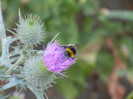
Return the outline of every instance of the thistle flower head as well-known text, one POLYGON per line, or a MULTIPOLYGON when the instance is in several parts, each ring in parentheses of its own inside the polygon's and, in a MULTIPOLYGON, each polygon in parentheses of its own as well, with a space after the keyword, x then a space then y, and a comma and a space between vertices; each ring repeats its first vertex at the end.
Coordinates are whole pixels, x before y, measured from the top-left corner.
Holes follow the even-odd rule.
POLYGON ((48 44, 44 52, 44 56, 43 59, 42 59, 45 64, 45 65, 47 69, 48 70, 52 72, 54 72, 64 75, 60 72, 67 70, 71 65, 75 63, 75 60, 71 58, 65 56, 64 49, 64 48, 59 45, 61 44, 57 42, 59 41, 55 41, 53 44, 49 43, 48 44))
POLYGON ((27 85, 31 86, 33 88, 38 89, 40 88, 45 90, 46 89, 51 86, 51 83, 54 82, 55 78, 56 78, 56 74, 48 71, 44 65, 44 63, 42 61, 40 56, 33 56, 27 60, 26 61, 24 65, 23 72, 22 70, 22 75, 26 81, 27 85))
POLYGON ((14 30, 18 31, 17 32, 16 36, 20 41, 20 42, 24 44, 35 45, 39 43, 40 43, 41 40, 42 42, 44 33, 43 25, 40 20, 39 17, 38 17, 34 15, 27 15, 27 17, 23 18, 21 18, 19 24, 17 24, 18 28, 14 30))

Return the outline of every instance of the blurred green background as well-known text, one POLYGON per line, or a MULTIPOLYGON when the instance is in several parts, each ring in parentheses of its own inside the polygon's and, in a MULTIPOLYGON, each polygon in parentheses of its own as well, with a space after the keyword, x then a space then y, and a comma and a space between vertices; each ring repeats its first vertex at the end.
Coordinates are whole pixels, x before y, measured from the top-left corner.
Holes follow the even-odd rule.
MULTIPOLYGON (((6 28, 11 30, 17 26, 14 24, 18 22, 18 9, 20 8, 22 15, 31 14, 37 14, 44 22, 46 37, 44 40, 43 45, 46 45, 48 41, 49 41, 60 31, 60 35, 56 38, 63 44, 74 43, 78 43, 80 47, 79 47, 77 56, 78 60, 76 62, 67 72, 68 78, 57 80, 57 84, 53 87, 57 89, 52 89, 47 91, 49 99, 113 99, 108 87, 109 81, 111 80, 110 76, 115 67, 118 67, 117 73, 118 74, 114 75, 119 77, 119 82, 114 82, 120 84, 121 82, 125 84, 131 86, 125 86, 126 91, 124 93, 121 99, 125 99, 127 96, 133 89, 132 83, 133 75, 132 76, 133 70, 133 17, 133 0, 74 0, 2 0, 2 4, 3 16, 6 28), (124 64, 124 69, 119 66, 121 63, 124 64), (121 78, 125 80, 126 82, 121 81, 121 78), (119 55, 114 55, 117 53, 119 55), (56 90, 52 92, 51 90, 56 90)), ((20 98, 15 98, 11 97, 10 99, 18 99, 20 98)), ((132 99, 129 96, 128 99, 132 99)), ((28 97, 24 99, 29 99, 28 97)))

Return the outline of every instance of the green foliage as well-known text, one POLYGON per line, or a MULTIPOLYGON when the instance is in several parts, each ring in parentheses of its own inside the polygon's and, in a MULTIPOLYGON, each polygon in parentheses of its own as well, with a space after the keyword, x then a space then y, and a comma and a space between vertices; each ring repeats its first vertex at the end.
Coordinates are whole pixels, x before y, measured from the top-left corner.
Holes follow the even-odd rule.
POLYGON ((19 97, 11 96, 13 97, 8 98, 11 99, 19 99, 19 97))
POLYGON ((105 19, 107 18, 111 18, 120 19, 128 21, 133 21, 132 15, 133 17, 133 12, 132 11, 128 11, 124 10, 126 11, 123 10, 121 11, 108 11, 108 13, 102 13, 105 15, 103 15, 105 19))
POLYGON ((68 74, 69 78, 64 78, 64 80, 60 79, 56 82, 58 82, 57 86, 60 93, 62 93, 62 94, 65 98, 66 99, 75 99, 78 95, 81 91, 82 93, 83 87, 83 86, 85 83, 85 79, 88 74, 94 69, 94 65, 89 64, 83 61, 78 61, 77 63, 72 66, 70 70, 67 71, 67 76, 68 74))
MULTIPOLYGON (((106 82, 107 80, 108 82, 108 78, 112 70, 114 63, 114 58, 113 57, 110 53, 101 51, 102 52, 98 54, 97 59, 97 66, 100 73, 101 78, 106 82)), ((102 48, 101 50, 103 50, 102 48)), ((105 47, 104 46, 104 48, 105 48, 105 47)))
MULTIPOLYGON (((25 2, 22 0, 3 0, 3 4, 4 18, 6 26, 9 29, 13 27, 13 23, 16 19, 16 17, 18 13, 17 9, 20 8, 22 13, 26 12, 29 13, 34 13, 41 17, 45 22, 44 25, 46 28, 45 30, 49 33, 45 36, 47 36, 46 41, 48 41, 52 38, 60 31, 60 35, 56 38, 59 39, 63 44, 72 43, 79 43, 80 46, 78 52, 78 56, 76 56, 80 59, 78 61, 72 68, 67 71, 67 76, 68 74, 69 78, 65 78, 61 80, 58 80, 57 87, 58 89, 66 99, 73 99, 78 96, 79 93, 83 90, 83 86, 85 82, 86 77, 91 73, 93 69, 98 69, 101 78, 106 82, 108 81, 108 78, 111 72, 114 65, 114 57, 112 53, 105 43, 105 38, 108 37, 112 40, 114 45, 119 53, 121 58, 126 65, 127 65, 127 69, 131 69, 133 65, 133 39, 132 41, 133 35, 133 22, 132 24, 133 18, 133 12, 131 11, 126 10, 116 11, 118 10, 111 11, 103 9, 103 10, 100 8, 101 4, 98 0, 42 0, 26 0, 29 2, 25 2), (126 56, 125 53, 121 50, 124 45, 128 54, 126 56), (89 50, 94 48, 95 47, 97 46, 100 48, 97 50, 91 51, 89 50), (91 58, 93 61, 89 61, 91 58), (91 46, 94 45, 96 46, 91 46)), ((1 70, 4 67, 0 67, 1 70)), ((46 43, 45 41, 44 44, 46 43)))
POLYGON ((133 92, 131 92, 127 97, 126 99, 133 99, 133 92))
POLYGON ((24 89, 26 85, 25 85, 24 81, 20 79, 21 78, 15 75, 9 82, 9 83, 6 84, 0 88, 0 92, 1 91, 17 86, 15 87, 20 87, 24 89))

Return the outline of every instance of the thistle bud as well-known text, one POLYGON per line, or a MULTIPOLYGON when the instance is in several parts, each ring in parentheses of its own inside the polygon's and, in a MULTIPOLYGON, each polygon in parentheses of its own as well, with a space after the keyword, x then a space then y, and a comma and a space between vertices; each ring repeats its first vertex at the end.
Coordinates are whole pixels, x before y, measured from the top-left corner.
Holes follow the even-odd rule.
POLYGON ((41 43, 39 42, 43 40, 44 30, 44 28, 42 27, 44 27, 39 18, 40 17, 38 17, 34 15, 27 15, 27 17, 23 18, 22 17, 19 21, 19 24, 16 25, 18 26, 17 29, 15 29, 17 33, 16 36, 20 41, 20 42, 24 44, 35 45, 41 43))
POLYGON ((40 57, 41 56, 34 56, 30 58, 25 62, 24 67, 22 73, 22 75, 26 81, 27 85, 31 86, 31 87, 36 89, 40 88, 45 90, 45 88, 46 90, 49 86, 50 88, 51 82, 54 82, 54 80, 56 77, 55 73, 53 73, 49 71, 48 72, 45 66, 40 57))

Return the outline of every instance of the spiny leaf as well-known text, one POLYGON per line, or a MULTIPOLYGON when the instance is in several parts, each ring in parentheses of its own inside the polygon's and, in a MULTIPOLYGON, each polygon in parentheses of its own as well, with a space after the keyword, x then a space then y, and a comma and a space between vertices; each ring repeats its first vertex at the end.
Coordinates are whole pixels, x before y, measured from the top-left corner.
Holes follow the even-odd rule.
POLYGON ((1 91, 11 88, 15 86, 20 86, 24 84, 22 79, 21 79, 16 76, 15 76, 11 79, 12 80, 8 82, 10 83, 8 83, 1 88, 0 87, 0 91, 1 91))

